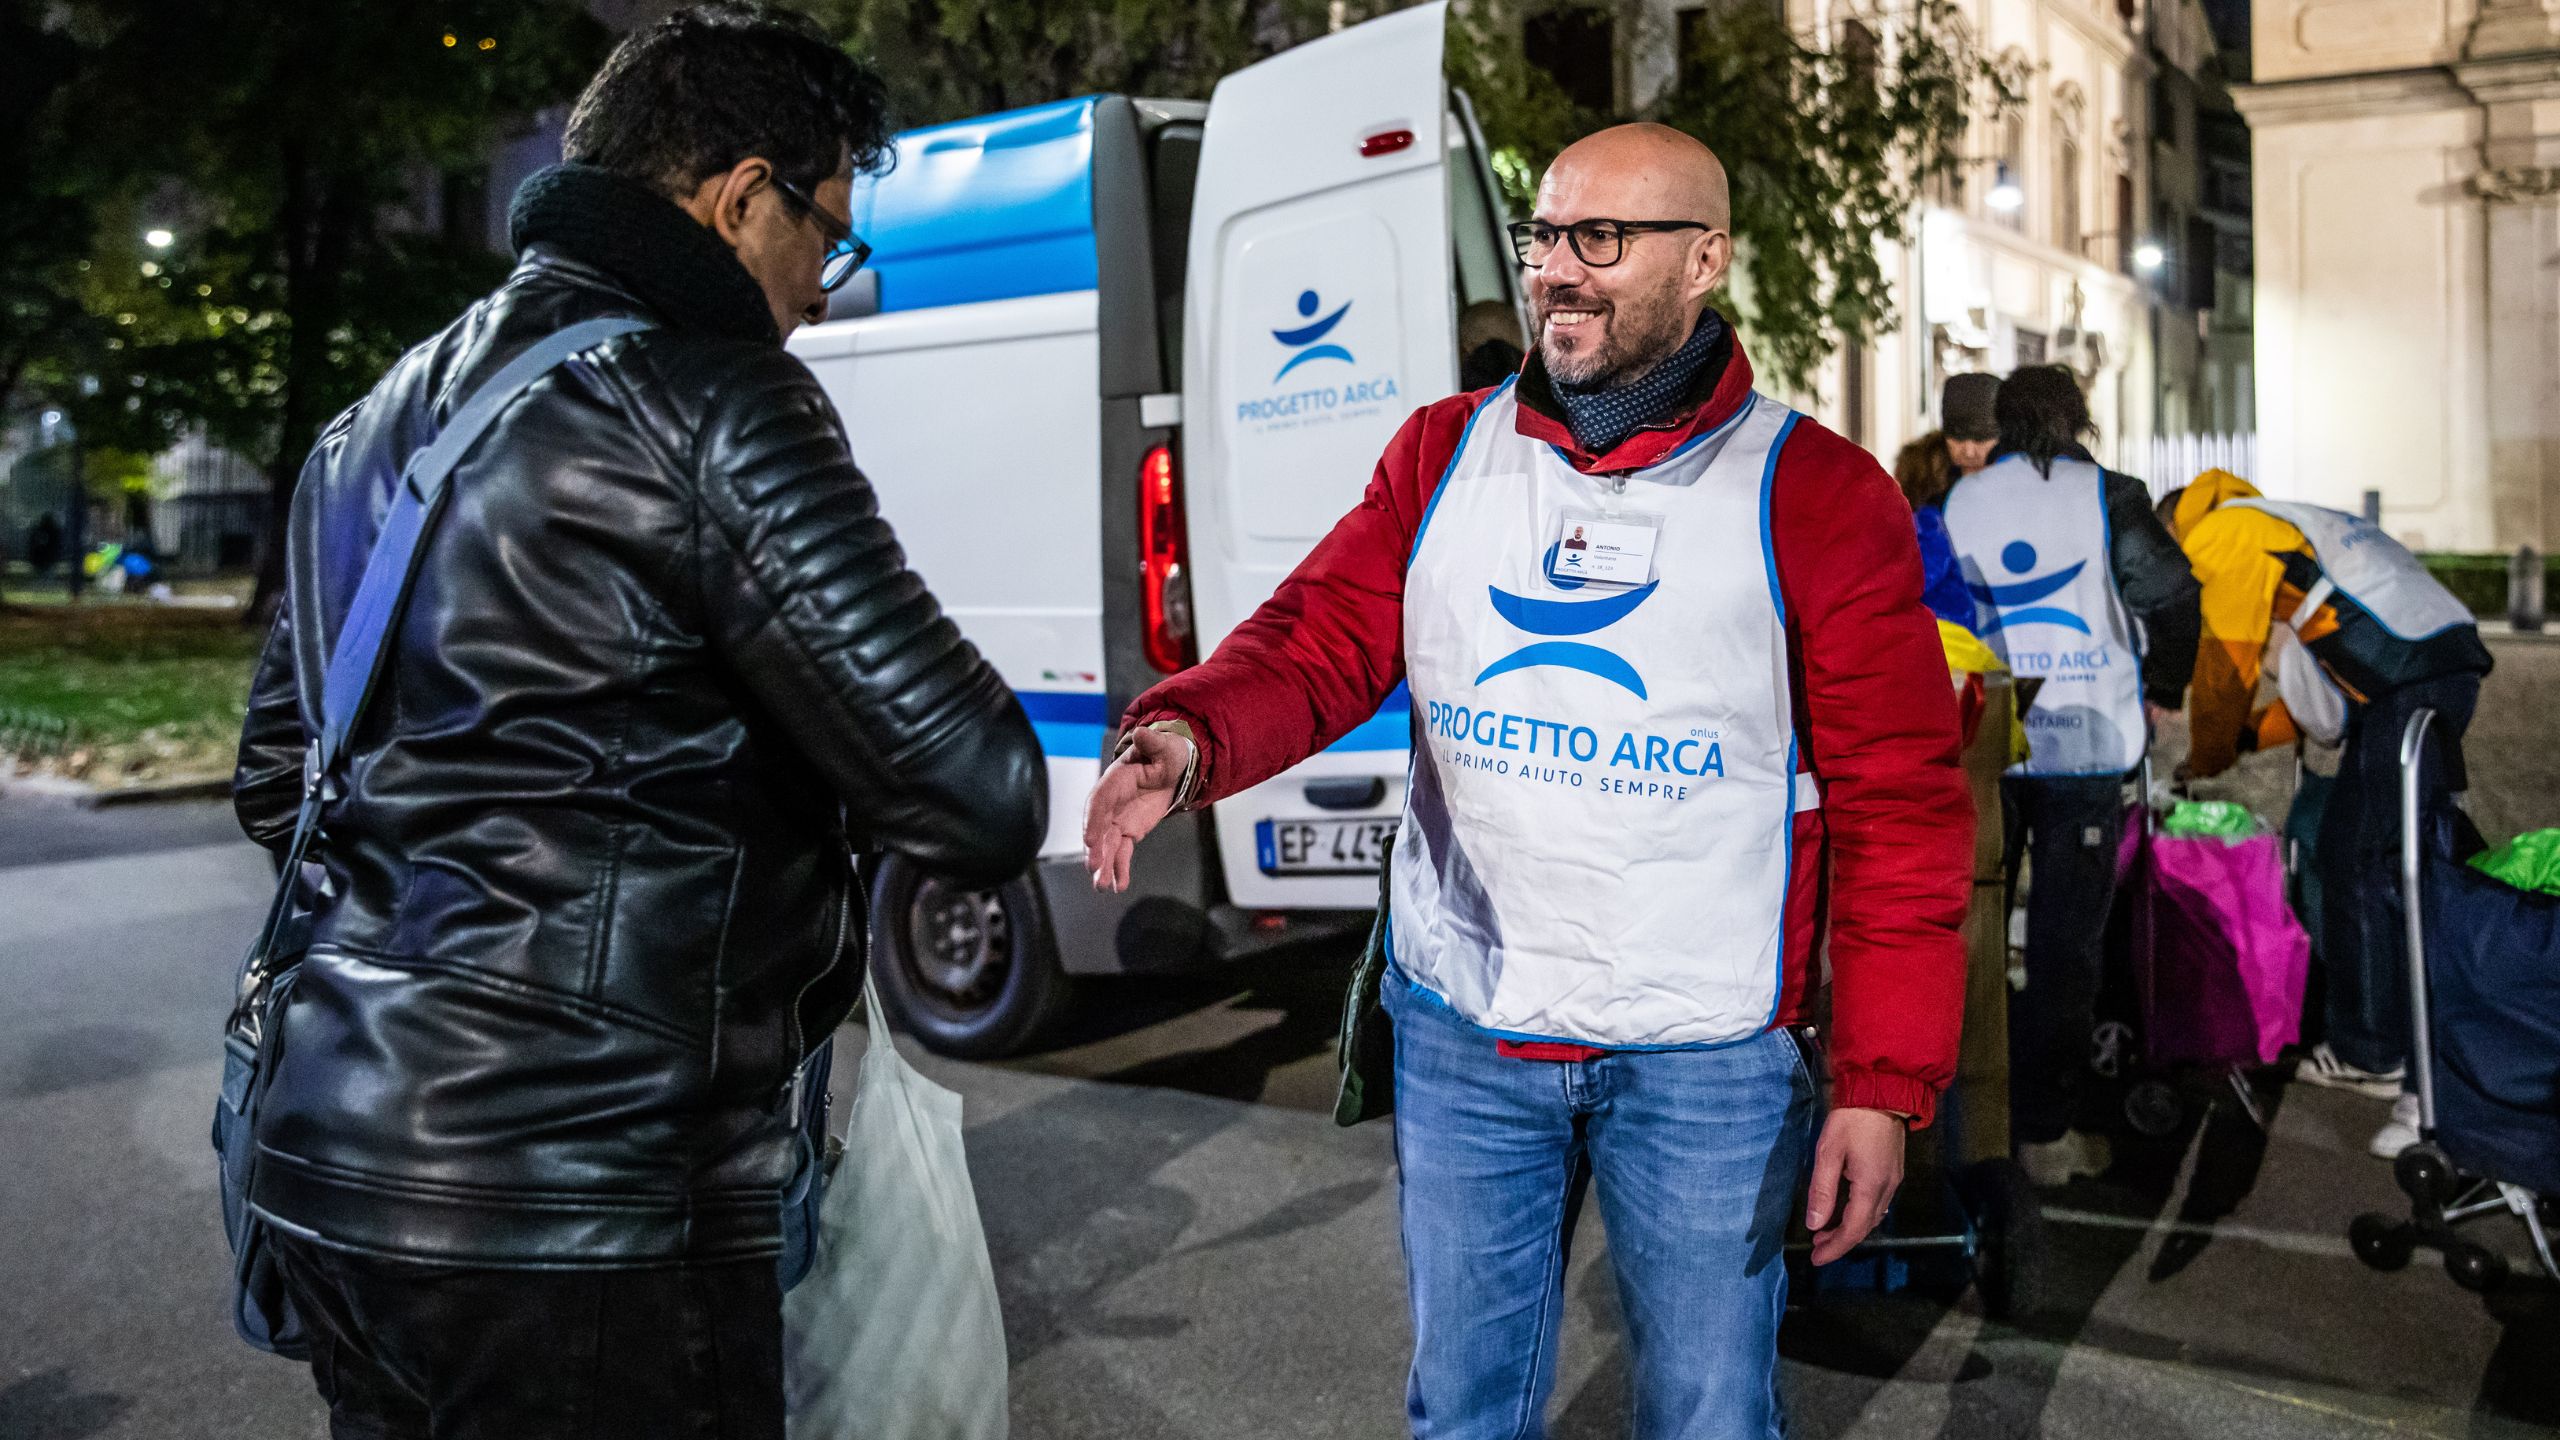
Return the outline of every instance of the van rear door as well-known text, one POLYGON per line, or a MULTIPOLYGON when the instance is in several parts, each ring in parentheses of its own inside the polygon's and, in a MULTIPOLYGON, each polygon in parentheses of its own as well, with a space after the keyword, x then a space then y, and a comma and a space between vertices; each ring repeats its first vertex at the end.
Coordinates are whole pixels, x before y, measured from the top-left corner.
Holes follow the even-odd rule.
MULTIPOLYGON (((1222 80, 1212 96, 1201 148, 1188 251, 1182 432, 1192 597, 1202 656, 1243 620, 1357 500, 1389 438, 1412 410, 1457 389, 1444 56, 1445 3, 1398 12, 1284 52, 1222 80)), ((1402 804, 1409 748, 1408 708, 1401 693, 1343 743, 1275 780, 1215 806, 1215 825, 1230 898, 1245 907, 1367 908, 1375 903, 1378 850, 1402 804)))

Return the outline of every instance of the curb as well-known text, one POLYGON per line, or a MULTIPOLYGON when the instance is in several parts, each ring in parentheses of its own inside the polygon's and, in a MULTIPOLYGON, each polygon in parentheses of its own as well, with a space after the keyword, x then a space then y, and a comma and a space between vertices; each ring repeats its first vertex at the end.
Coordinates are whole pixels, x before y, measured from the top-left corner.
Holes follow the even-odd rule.
POLYGON ((2479 631, 2483 640, 2492 643, 2509 643, 2532 646, 2546 644, 2560 643, 2560 626, 2532 632, 2520 632, 2511 628, 2503 621, 2484 621, 2479 624, 2479 631))
POLYGON ((229 798, 233 791, 232 779, 221 777, 97 789, 76 801, 82 808, 99 809, 177 801, 229 798))

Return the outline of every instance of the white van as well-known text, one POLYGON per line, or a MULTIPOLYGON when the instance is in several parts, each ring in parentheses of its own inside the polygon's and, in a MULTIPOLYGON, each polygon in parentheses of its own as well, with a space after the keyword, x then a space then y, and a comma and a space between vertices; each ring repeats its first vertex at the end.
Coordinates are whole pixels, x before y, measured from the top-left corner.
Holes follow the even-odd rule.
POLYGON ((1520 303, 1500 202, 1469 108, 1442 80, 1444 5, 1432 3, 1347 29, 1226 77, 1208 103, 1086 97, 904 134, 892 173, 856 187, 850 220, 875 251, 824 322, 791 341, 829 392, 913 566, 1022 699, 1048 754, 1050 829, 1034 874, 978 894, 892 858, 872 889, 875 956, 884 994, 902 1022, 943 1052, 986 1056, 1021 1048, 1055 1010, 1073 975, 1177 969, 1212 962, 1365 916, 1403 799, 1411 722, 1402 692, 1344 741, 1273 781, 1167 825, 1139 851, 1127 895, 1097 896, 1081 863, 1080 818, 1117 716, 1135 695, 1214 648, 1358 499, 1391 435, 1413 409, 1457 390, 1457 313, 1478 302, 1520 303))

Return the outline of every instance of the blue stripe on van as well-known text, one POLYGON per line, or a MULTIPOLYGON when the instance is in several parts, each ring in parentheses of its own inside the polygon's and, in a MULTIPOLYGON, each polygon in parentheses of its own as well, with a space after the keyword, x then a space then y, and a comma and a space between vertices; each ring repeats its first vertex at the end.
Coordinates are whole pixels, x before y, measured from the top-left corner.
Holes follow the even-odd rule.
POLYGON ((1400 682, 1383 703, 1376 715, 1357 726, 1328 749, 1328 753, 1346 753, 1404 751, 1410 744, 1410 695, 1406 685, 1400 682))
MULTIPOLYGON (((1045 753, 1054 758, 1100 758, 1115 726, 1104 694, 1090 692, 1019 691, 1015 693, 1031 722, 1045 753)), ((1363 722, 1329 748, 1328 753, 1402 751, 1408 747, 1410 731, 1410 700, 1408 688, 1400 682, 1373 717, 1363 722)))
POLYGON ((874 249, 868 266, 878 275, 880 309, 889 312, 1096 289, 1098 264, 1093 215, 1093 119, 1097 98, 1083 97, 911 131, 896 137, 896 165, 886 176, 857 180, 850 203, 851 225, 874 249))
POLYGON ((1044 752, 1052 758, 1100 758, 1112 729, 1106 696, 1097 692, 1016 691, 1016 695, 1030 720, 1044 752))

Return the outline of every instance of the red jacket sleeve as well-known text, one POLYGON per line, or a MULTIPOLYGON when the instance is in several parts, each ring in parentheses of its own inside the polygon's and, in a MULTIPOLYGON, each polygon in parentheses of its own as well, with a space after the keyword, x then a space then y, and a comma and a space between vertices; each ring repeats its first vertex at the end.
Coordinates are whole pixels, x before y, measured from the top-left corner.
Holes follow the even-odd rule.
POLYGON ((1828 934, 1833 988, 1830 1048, 1834 1105, 1898 1110, 1926 1123, 1953 1073, 1960 1031, 1966 960, 1960 931, 1969 900, 1975 819, 1961 764, 1960 715, 1933 617, 1922 604, 1922 571, 1911 513, 1891 480, 1867 453, 1808 420, 1798 424, 1780 458, 1770 500, 1772 543, 1790 633, 1799 722, 1810 767, 1821 786, 1821 825, 1828 862, 1828 934))
POLYGON ((1223 640, 1207 661, 1160 683, 1135 699, 1124 720, 1125 726, 1177 718, 1189 724, 1201 747, 1203 769, 1197 804, 1213 802, 1267 780, 1328 746, 1371 717, 1403 677, 1402 613, 1406 569, 1426 511, 1484 394, 1480 392, 1435 403, 1414 413, 1391 439, 1358 506, 1345 515, 1259 608, 1223 640))

